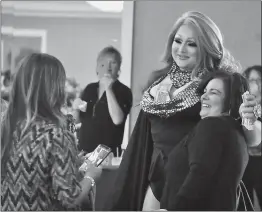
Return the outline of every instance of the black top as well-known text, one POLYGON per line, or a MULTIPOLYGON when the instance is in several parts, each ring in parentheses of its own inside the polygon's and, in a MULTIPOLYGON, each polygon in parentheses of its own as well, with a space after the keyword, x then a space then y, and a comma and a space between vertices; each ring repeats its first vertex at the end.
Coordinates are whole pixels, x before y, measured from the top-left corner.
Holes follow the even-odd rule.
POLYGON ((80 112, 80 118, 82 125, 80 130, 79 141, 79 148, 84 151, 89 152, 93 151, 99 144, 104 144, 110 147, 115 155, 117 147, 121 148, 126 118, 131 109, 132 103, 132 94, 130 89, 126 86, 117 80, 114 83, 112 88, 118 103, 122 110, 125 116, 123 122, 119 125, 114 124, 109 113, 107 99, 105 91, 98 101, 98 92, 99 84, 98 82, 89 84, 84 90, 82 94, 81 99, 87 102, 87 107, 86 112, 80 112))
POLYGON ((248 156, 247 147, 242 130, 241 125, 231 117, 227 116, 221 117, 209 117, 201 120, 192 132, 174 148, 170 154, 165 170, 166 172, 166 181, 161 202, 161 207, 170 210, 211 210, 215 211, 226 210, 236 210, 236 199, 237 187, 241 180, 248 161, 248 156))
POLYGON ((162 195, 162 191, 165 183, 165 177, 164 166, 168 160, 168 156, 171 150, 192 130, 197 124, 200 120, 200 116, 199 113, 201 105, 199 101, 197 104, 180 112, 177 112, 176 114, 165 119, 158 116, 154 115, 147 114, 151 124, 151 133, 154 144, 154 148, 153 153, 151 160, 151 164, 148 178, 150 182, 150 186, 152 190, 155 197, 160 201, 162 195))
POLYGON ((173 147, 177 145, 183 138, 185 136, 193 129, 200 120, 201 119, 199 114, 201 107, 201 105, 199 101, 197 104, 180 112, 178 112, 174 115, 167 118, 162 118, 158 116, 154 115, 148 115, 151 125, 151 130, 152 138, 154 142, 154 146, 163 150, 164 152, 167 148, 167 154, 169 153, 168 150, 173 147))

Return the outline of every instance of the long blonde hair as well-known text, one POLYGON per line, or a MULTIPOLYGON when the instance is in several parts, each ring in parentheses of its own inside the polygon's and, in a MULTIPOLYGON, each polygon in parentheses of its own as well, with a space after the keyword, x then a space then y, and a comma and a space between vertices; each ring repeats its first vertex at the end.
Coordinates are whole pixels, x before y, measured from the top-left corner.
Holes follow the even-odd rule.
POLYGON ((197 44, 200 56, 199 60, 192 72, 192 78, 196 77, 199 70, 207 69, 208 71, 213 70, 220 68, 231 70, 235 70, 240 71, 241 66, 231 55, 228 50, 224 46, 223 41, 223 37, 221 32, 217 25, 206 15, 202 13, 195 11, 190 11, 183 14, 175 23, 168 37, 163 57, 163 61, 167 64, 167 68, 171 66, 173 62, 172 53, 172 44, 175 36, 180 27, 185 24, 190 24, 196 29, 198 36, 197 40, 197 44))
POLYGON ((64 68, 61 62, 56 58, 48 54, 34 53, 24 58, 19 64, 17 72, 14 79, 9 99, 9 103, 1 128, 1 142, 2 148, 1 152, 2 166, 6 161, 13 143, 12 136, 17 124, 21 121, 25 121, 25 124, 22 130, 21 136, 36 119, 38 117, 48 120, 62 127, 66 126, 65 118, 61 111, 61 107, 65 102, 65 83, 66 77, 64 68))

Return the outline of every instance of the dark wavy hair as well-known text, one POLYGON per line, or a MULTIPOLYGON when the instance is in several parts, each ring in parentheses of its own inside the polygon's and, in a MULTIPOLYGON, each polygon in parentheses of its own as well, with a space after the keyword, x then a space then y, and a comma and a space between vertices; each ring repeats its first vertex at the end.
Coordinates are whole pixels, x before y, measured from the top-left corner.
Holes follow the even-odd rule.
POLYGON ((204 92, 204 90, 208 83, 213 79, 220 79, 223 81, 225 92, 225 98, 223 110, 222 112, 228 114, 234 118, 236 119, 240 119, 239 110, 239 108, 243 101, 242 98, 242 94, 250 89, 249 88, 248 82, 244 76, 239 73, 235 72, 229 72, 222 69, 207 73, 202 79, 198 88, 198 92, 201 96, 204 92))

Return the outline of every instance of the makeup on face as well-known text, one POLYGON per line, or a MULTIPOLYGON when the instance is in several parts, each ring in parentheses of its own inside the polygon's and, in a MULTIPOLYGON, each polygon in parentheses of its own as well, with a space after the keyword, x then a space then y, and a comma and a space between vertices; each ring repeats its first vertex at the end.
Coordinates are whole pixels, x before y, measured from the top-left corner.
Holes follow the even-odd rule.
POLYGON ((189 24, 185 24, 187 25, 182 25, 177 32, 174 38, 174 40, 172 46, 172 56, 177 65, 179 66, 182 71, 184 69, 189 70, 193 70, 196 65, 199 56, 197 44, 196 40, 197 36, 197 33, 195 29, 189 24))

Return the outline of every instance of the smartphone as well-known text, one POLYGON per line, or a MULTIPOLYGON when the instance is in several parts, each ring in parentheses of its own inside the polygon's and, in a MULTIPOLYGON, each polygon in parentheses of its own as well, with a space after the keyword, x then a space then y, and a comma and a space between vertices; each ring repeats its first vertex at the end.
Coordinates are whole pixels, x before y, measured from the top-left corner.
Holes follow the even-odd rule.
POLYGON ((89 156, 80 167, 79 170, 81 171, 85 171, 87 170, 89 165, 92 164, 96 166, 97 167, 105 160, 110 153, 111 152, 111 148, 105 145, 99 144, 97 147, 89 156))
POLYGON ((92 164, 93 164, 98 167, 106 158, 110 153, 111 152, 111 148, 105 145, 100 144, 92 153, 88 158, 88 160, 92 162, 92 164))

